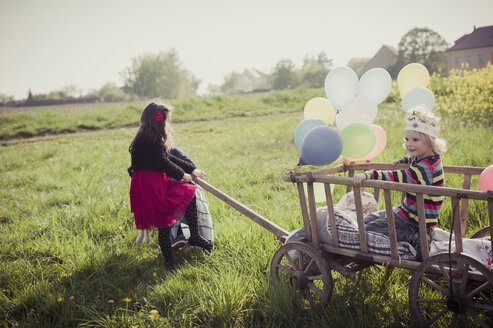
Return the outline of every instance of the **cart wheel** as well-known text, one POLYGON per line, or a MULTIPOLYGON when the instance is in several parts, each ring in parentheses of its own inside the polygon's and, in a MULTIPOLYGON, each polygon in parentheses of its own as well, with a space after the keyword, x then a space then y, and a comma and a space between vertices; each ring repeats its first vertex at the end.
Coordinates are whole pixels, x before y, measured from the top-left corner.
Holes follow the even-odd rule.
POLYGON ((308 301, 311 309, 321 305, 326 305, 332 296, 333 284, 331 273, 327 262, 321 253, 309 245, 301 242, 293 242, 282 246, 275 254, 271 262, 271 275, 272 279, 278 282, 288 282, 296 287, 303 299, 308 301))
POLYGON ((435 323, 437 327, 458 327, 463 326, 468 327, 472 326, 489 327, 493 324, 493 273, 480 262, 466 255, 455 253, 451 254, 445 253, 430 257, 419 266, 413 274, 410 282, 409 293, 410 308, 415 318, 420 324, 430 326, 435 323))

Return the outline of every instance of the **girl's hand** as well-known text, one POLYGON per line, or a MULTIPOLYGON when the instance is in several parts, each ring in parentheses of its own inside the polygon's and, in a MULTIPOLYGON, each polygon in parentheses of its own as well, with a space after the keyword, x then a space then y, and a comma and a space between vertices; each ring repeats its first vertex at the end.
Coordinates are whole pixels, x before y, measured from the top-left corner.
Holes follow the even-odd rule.
POLYGON ((356 174, 353 178, 353 182, 355 186, 360 187, 361 187, 362 182, 366 179, 366 175, 363 173, 358 173, 360 174, 356 174))
POLYGON ((400 160, 394 160, 393 163, 394 166, 400 163, 400 160))
POLYGON ((195 177, 197 177, 202 179, 206 177, 207 174, 205 172, 198 169, 196 169, 192 172, 192 176, 195 177))
POLYGON ((181 181, 187 182, 191 182, 192 180, 192 176, 190 174, 186 173, 183 176, 182 180, 181 181))

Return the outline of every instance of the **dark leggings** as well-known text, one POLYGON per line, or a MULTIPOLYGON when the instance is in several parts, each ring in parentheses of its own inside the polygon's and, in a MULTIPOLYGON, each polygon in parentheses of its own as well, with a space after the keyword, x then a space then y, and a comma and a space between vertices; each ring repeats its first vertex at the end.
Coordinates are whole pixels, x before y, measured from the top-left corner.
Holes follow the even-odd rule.
MULTIPOLYGON (((188 241, 189 245, 194 246, 198 246, 210 252, 212 249, 212 244, 207 240, 202 237, 199 232, 198 225, 198 221, 196 201, 196 197, 194 197, 187 207, 185 214, 187 216, 190 232, 190 237, 188 241)), ((171 230, 171 226, 159 229, 158 238, 159 243, 166 265, 170 270, 174 270, 174 263, 171 245, 170 236, 171 230)))

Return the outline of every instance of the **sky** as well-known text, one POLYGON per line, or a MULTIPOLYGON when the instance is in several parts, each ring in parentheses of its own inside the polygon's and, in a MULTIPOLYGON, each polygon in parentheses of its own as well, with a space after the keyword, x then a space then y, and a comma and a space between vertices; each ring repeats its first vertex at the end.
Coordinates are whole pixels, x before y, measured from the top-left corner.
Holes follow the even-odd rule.
POLYGON ((372 57, 384 43, 397 48, 401 37, 414 27, 426 27, 438 33, 452 46, 458 38, 473 31, 473 27, 493 25, 493 0, 243 0, 83 0, 0 0, 0 94, 25 99, 30 89, 33 94, 44 94, 73 85, 84 94, 109 82, 123 86, 122 72, 131 66, 132 60, 145 53, 156 53, 176 49, 183 67, 202 81, 198 91, 205 92, 209 84, 222 85, 226 74, 254 67, 269 73, 280 59, 291 59, 298 68, 306 55, 315 55, 324 50, 335 66, 346 65, 352 57, 372 57))

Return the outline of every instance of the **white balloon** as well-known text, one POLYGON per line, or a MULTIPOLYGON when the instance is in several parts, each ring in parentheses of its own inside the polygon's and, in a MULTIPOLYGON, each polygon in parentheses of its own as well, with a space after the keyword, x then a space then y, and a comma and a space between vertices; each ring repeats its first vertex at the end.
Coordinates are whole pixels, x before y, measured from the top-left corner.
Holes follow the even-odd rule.
POLYGON ((374 99, 377 105, 383 102, 388 96, 391 90, 392 86, 392 79, 389 73, 385 69, 381 68, 373 68, 364 73, 360 80, 358 84, 358 96, 366 96, 374 99))
POLYGON ((422 87, 417 87, 408 91, 404 96, 401 103, 401 106, 405 112, 406 112, 413 107, 423 107, 430 111, 434 108, 435 104, 435 98, 433 94, 429 89, 422 87))
POLYGON ((353 98, 356 96, 358 85, 358 78, 355 72, 349 66, 339 66, 329 72, 326 77, 324 87, 327 97, 334 108, 338 111, 342 110, 345 105, 353 98))
POLYGON ((377 105, 375 101, 369 97, 363 96, 361 97, 356 97, 351 100, 336 117, 336 125, 338 130, 342 130, 346 127, 350 125, 358 123, 368 125, 372 124, 376 117, 377 113, 377 105))

